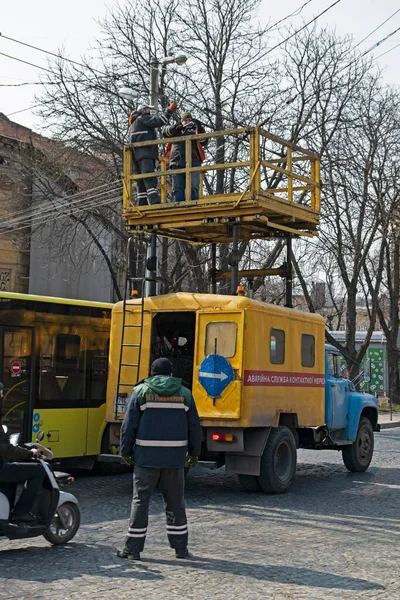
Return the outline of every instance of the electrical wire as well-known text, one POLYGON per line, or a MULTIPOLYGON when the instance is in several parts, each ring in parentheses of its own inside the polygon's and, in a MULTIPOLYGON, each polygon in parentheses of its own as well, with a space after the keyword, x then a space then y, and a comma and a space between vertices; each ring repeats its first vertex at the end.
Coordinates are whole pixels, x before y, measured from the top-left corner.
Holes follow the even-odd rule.
POLYGON ((400 43, 399 43, 390 49, 381 54, 374 58, 374 60, 376 60, 389 53, 394 50, 400 46, 400 43))
POLYGON ((42 219, 50 214, 54 214, 54 211, 61 212, 68 210, 69 212, 77 207, 83 210, 96 205, 100 200, 104 200, 104 196, 121 191, 122 188, 121 183, 119 186, 107 189, 95 194, 88 193, 87 195, 71 201, 74 195, 63 197, 62 201, 46 199, 44 201, 41 205, 32 206, 24 211, 21 211, 21 215, 16 215, 13 217, 8 216, 3 222, 10 226, 16 225, 31 219, 42 219), (37 214, 39 208, 41 214, 37 214))
MULTIPOLYGON (((83 190, 74 194, 67 196, 57 196, 55 197, 64 200, 64 204, 70 205, 71 201, 74 201, 84 199, 85 197, 93 194, 93 192, 97 192, 101 190, 104 192, 119 184, 119 188, 121 184, 119 179, 112 181, 95 187, 88 190, 83 190), (106 186, 109 189, 103 190, 106 186)), ((13 218, 21 214, 25 215, 29 209, 21 209, 8 214, 8 218, 13 218)))
POLYGON ((68 210, 58 211, 47 214, 45 218, 44 218, 39 215, 33 218, 27 219, 18 223, 11 227, 11 226, 0 233, 12 233, 26 228, 56 220, 60 218, 82 213, 87 212, 92 209, 96 209, 99 207, 116 202, 121 200, 121 193, 112 197, 104 198, 100 201, 97 200, 84 206, 76 207, 72 210, 68 210))
POLYGON ((268 28, 267 27, 266 32, 270 31, 283 22, 293 16, 298 16, 302 11, 309 3, 313 1, 314 0, 307 0, 303 5, 290 14, 276 22, 268 28))
MULTIPOLYGON (((85 70, 89 67, 81 63, 65 57, 61 55, 41 48, 27 43, 13 38, 6 36, 0 32, 0 37, 7 40, 14 42, 33 49, 43 53, 47 55, 50 55, 63 60, 84 68, 85 70)), ((105 73, 96 69, 91 68, 93 71, 104 75, 105 73)))
MULTIPOLYGON (((337 0, 328 7, 314 17, 299 29, 283 40, 262 54, 253 59, 245 65, 243 65, 242 68, 245 66, 247 68, 256 62, 258 62, 264 58, 272 52, 284 44, 299 33, 308 27, 312 23, 317 21, 321 16, 325 14, 335 6, 343 0, 337 0)), ((236 72, 230 73, 229 78, 231 78, 236 75, 241 71, 237 70, 236 72)), ((215 82, 215 86, 223 82, 223 78, 217 82, 215 82)))
POLYGON ((47 72, 50 73, 52 73, 52 71, 46 68, 24 60, 7 54, 2 52, 0 52, 0 55, 11 59, 34 67, 47 72))
POLYGON ((18 114, 22 112, 36 108, 40 106, 40 104, 35 104, 35 105, 10 113, 9 113, 5 116, 9 117, 13 115, 18 114))
MULTIPOLYGON (((50 218, 44 220, 40 218, 27 222, 26 224, 12 229, 12 231, 0 231, 0 236, 3 234, 8 234, 23 230, 29 227, 35 226, 37 224, 41 223, 41 224, 50 222, 56 220, 60 218, 64 218, 69 215, 66 211, 61 213, 57 214, 50 218)), ((121 197, 122 196, 118 195, 104 201, 96 203, 96 207, 101 206, 109 205, 121 201, 121 197)), ((80 209, 76 209, 73 214, 78 214, 87 210, 86 206, 85 208, 80 209)))
POLYGON ((397 14, 400 12, 400 9, 398 9, 377 27, 372 31, 352 48, 352 50, 356 49, 358 47, 367 39, 374 33, 390 20, 397 14))

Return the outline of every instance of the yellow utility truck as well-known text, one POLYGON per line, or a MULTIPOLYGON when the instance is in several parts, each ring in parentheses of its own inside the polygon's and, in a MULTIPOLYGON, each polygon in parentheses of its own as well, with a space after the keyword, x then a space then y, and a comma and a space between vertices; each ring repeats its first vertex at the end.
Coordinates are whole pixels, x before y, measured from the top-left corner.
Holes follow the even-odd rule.
POLYGON ((202 460, 225 467, 227 472, 236 473, 246 489, 280 493, 288 490, 295 474, 297 447, 342 449, 345 465, 352 471, 362 471, 369 467, 373 451, 373 430, 377 428, 377 402, 373 396, 357 392, 351 382, 340 376, 338 350, 324 345, 325 322, 321 316, 261 302, 245 297, 210 294, 177 293, 120 302, 112 310, 107 409, 111 445, 117 446, 119 442, 119 428, 133 386, 148 375, 151 362, 162 355, 168 357, 174 365, 175 374, 192 390, 203 427, 202 460))

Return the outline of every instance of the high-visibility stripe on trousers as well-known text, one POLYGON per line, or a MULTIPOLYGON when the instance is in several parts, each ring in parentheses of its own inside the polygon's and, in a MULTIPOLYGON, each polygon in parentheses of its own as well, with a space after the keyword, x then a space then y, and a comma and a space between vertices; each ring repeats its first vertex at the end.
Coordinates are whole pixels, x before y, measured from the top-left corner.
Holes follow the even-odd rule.
POLYGON ((188 532, 184 500, 184 468, 148 468, 135 465, 133 476, 133 496, 130 521, 125 544, 125 550, 132 553, 143 551, 147 532, 149 504, 151 495, 158 482, 165 502, 166 525, 168 539, 171 547, 177 550, 184 550, 188 543, 188 532))

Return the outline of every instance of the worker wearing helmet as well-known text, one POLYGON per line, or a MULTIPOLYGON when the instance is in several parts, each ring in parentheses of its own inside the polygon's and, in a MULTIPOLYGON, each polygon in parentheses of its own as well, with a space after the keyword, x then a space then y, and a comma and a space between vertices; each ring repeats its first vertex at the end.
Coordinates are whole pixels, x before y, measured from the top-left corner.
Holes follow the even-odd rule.
MULTIPOLYGON (((176 109, 176 103, 172 102, 167 110, 159 115, 151 115, 150 111, 152 107, 146 104, 140 105, 137 109, 136 113, 132 113, 130 118, 132 121, 129 131, 129 139, 131 143, 156 140, 157 136, 156 129, 161 127, 167 124, 170 117, 176 109)), ((135 170, 141 174, 150 173, 154 173, 158 156, 158 146, 156 144, 134 149, 135 163, 135 170)), ((157 177, 149 177, 138 180, 138 205, 157 204, 161 202, 157 188, 157 177)))
MULTIPOLYGON (((193 118, 190 112, 182 112, 180 123, 172 125, 167 125, 162 128, 162 137, 174 137, 194 135, 205 133, 205 130, 201 122, 193 118)), ((178 169, 186 167, 186 147, 185 140, 181 142, 174 142, 171 147, 167 152, 169 155, 169 164, 171 169, 178 169)), ((174 200, 176 202, 181 202, 185 200, 186 174, 180 174, 172 175, 174 200)), ((200 166, 205 158, 204 151, 207 140, 192 140, 192 167, 200 166)), ((199 197, 200 177, 200 172, 191 172, 191 199, 196 201, 199 197)))

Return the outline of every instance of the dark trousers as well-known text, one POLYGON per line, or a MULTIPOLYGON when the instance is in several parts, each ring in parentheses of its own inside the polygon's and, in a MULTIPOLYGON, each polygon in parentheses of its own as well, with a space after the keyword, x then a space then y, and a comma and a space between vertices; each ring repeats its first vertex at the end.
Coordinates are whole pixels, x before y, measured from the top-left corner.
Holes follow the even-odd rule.
MULTIPOLYGON (((150 177, 148 178, 137 180, 138 186, 138 205, 156 204, 160 203, 159 193, 157 187, 157 177, 150 177)), ((140 174, 149 173, 153 173, 155 170, 155 159, 146 158, 137 161, 138 170, 140 174)))
POLYGON ((151 495, 158 482, 165 502, 166 523, 167 534, 170 546, 176 550, 183 550, 187 547, 188 539, 187 523, 184 500, 184 468, 151 468, 135 466, 133 476, 133 496, 130 521, 124 549, 131 553, 143 551, 147 532, 149 504, 151 495))
MULTIPOLYGON (((186 175, 184 173, 171 176, 173 180, 173 184, 174 202, 185 202, 186 175)), ((193 172, 191 175, 191 200, 196 200, 199 198, 200 176, 200 172, 193 172)))
POLYGON ((33 505, 46 474, 45 470, 40 463, 20 463, 12 462, 10 463, 4 463, 0 468, 0 483, 11 484, 24 483, 24 487, 20 496, 14 507, 14 515, 26 514, 31 511, 33 505))

